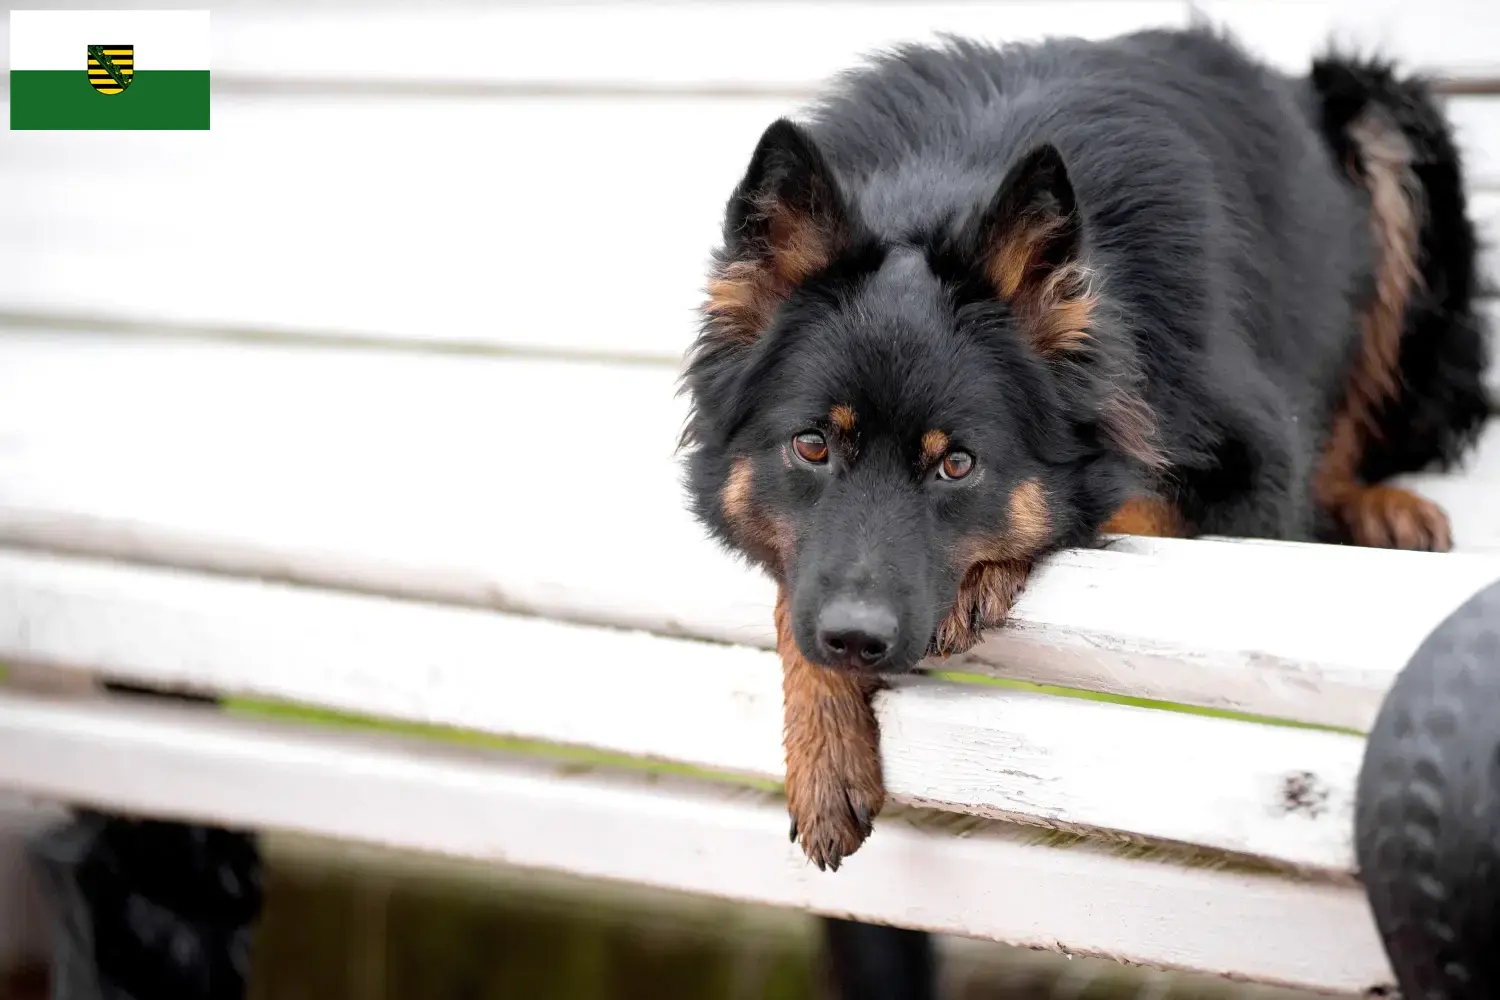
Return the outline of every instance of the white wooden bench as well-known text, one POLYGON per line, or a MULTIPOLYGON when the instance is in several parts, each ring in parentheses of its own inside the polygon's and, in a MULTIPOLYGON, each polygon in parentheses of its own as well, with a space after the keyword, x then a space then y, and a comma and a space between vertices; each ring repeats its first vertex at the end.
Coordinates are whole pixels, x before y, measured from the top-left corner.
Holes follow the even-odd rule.
MULTIPOLYGON (((1444 556, 1227 540, 1137 540, 1057 557, 1034 580, 1007 632, 879 700, 891 807, 870 842, 836 874, 818 873, 787 840, 770 585, 711 547, 683 508, 673 450, 684 413, 674 385, 718 211, 761 127, 865 49, 943 28, 991 39, 1187 23, 1189 5, 1167 2, 799 4, 793 31, 755 4, 432 7, 420 15, 346 7, 294 10, 248 0, 214 12, 214 124, 211 133, 9 133, 0 157, 0 657, 0 789, 131 813, 292 831, 683 889, 1045 948, 1355 995, 1391 984, 1391 971, 1355 873, 1352 812, 1364 738, 1398 670, 1445 615, 1500 575, 1500 435, 1492 430, 1465 475, 1415 477, 1452 514, 1459 554, 1444 556), (505 738, 506 746, 291 720, 268 703, 505 738), (217 711, 104 696, 81 677, 230 698, 217 711), (586 456, 577 481, 557 485, 536 471, 537 451, 556 444, 586 456)), ((1500 98, 1477 95, 1500 81, 1500 16, 1490 4, 1218 1, 1196 5, 1282 65, 1299 67, 1329 32, 1375 42, 1449 80, 1479 217, 1500 217, 1500 98)))

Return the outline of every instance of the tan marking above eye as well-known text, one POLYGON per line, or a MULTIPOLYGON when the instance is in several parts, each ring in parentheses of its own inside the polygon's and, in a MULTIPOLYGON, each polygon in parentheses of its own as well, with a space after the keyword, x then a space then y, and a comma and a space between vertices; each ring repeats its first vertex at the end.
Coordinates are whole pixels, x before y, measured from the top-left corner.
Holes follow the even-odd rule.
POLYGON ((921 439, 921 444, 924 467, 929 467, 943 456, 949 448, 950 440, 947 434, 939 430, 934 429, 926 432, 921 439))
POLYGON ((821 464, 827 461, 828 455, 828 446, 825 438, 821 433, 809 431, 797 434, 793 439, 792 446, 797 455, 805 461, 812 464, 821 464))
POLYGON ((939 477, 947 480, 954 481, 963 479, 971 473, 975 464, 974 455, 958 448, 945 454, 939 467, 939 477))
POLYGON ((832 407, 829 414, 831 424, 844 434, 850 434, 855 428, 855 414, 852 408, 846 404, 839 404, 832 407))

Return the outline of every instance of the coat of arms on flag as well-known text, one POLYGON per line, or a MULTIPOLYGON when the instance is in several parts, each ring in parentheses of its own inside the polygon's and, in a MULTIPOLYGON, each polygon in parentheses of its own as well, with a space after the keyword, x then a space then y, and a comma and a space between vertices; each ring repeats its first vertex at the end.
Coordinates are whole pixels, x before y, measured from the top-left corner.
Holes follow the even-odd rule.
POLYGON ((205 10, 19 10, 10 12, 10 128, 16 130, 202 130, 210 128, 209 12, 205 10))
POLYGON ((88 59, 87 63, 89 83, 101 94, 110 95, 119 94, 129 87, 134 71, 134 50, 132 45, 87 45, 88 59))

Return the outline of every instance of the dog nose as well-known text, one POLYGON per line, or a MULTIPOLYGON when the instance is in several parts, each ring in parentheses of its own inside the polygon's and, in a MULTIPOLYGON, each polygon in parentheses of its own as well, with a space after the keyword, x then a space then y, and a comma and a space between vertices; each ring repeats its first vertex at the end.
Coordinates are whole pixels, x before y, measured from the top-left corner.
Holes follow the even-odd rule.
POLYGON ((830 661, 857 668, 877 667, 889 654, 897 639, 898 624, 895 612, 887 605, 860 599, 836 598, 821 610, 817 623, 817 638, 824 654, 830 661))

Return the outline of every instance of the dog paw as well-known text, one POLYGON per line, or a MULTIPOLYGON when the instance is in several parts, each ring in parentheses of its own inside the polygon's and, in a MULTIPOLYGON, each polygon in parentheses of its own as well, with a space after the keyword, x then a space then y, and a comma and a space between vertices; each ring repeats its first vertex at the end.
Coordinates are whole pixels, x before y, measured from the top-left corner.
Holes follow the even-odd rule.
POLYGON ((1372 486, 1361 490, 1344 504, 1340 513, 1352 542, 1359 546, 1442 552, 1450 550, 1452 546, 1450 524, 1446 513, 1434 502, 1403 488, 1387 486, 1372 486))
POLYGON ((792 842, 799 842, 806 856, 821 870, 838 870, 844 860, 858 850, 872 832, 874 819, 884 804, 885 795, 877 757, 873 768, 857 766, 845 769, 829 761, 793 781, 789 773, 787 790, 792 842))

